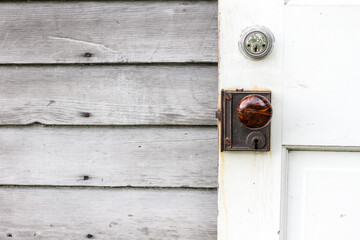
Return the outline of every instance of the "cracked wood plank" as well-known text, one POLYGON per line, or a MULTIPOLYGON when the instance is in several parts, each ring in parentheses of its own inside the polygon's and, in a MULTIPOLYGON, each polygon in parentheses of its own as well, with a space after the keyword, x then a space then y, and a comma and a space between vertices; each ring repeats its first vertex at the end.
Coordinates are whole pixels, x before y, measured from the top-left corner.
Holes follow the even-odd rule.
POLYGON ((216 240, 217 190, 156 189, 103 189, 31 188, 0 188, 0 239, 65 239, 69 240, 88 239, 100 239, 104 240, 123 239, 152 239, 156 240, 169 239, 187 240, 191 239, 202 240, 216 240))
POLYGON ((0 185, 34 185, 93 186, 178 187, 201 187, 212 188, 217 187, 217 132, 216 127, 101 127, 94 128, 90 127, 52 127, 33 126, 29 127, 0 127, 0 185))
POLYGON ((118 54, 118 52, 113 50, 113 49, 107 47, 103 45, 90 42, 78 40, 64 37, 47 36, 49 37, 47 38, 54 40, 67 41, 73 43, 83 44, 91 46, 95 48, 98 48, 103 50, 104 51, 113 52, 111 53, 118 54))
POLYGON ((217 62, 217 1, 149 1, 87 2, 0 2, 0 38, 1 48, 0 63, 101 63, 164 62, 217 62))
POLYGON ((0 124, 30 124, 36 122, 44 124, 75 125, 160 125, 164 124, 171 125, 216 125, 216 120, 214 116, 217 106, 217 66, 213 65, 177 66, 145 66, 67 66, 56 67, 48 66, 27 66, 23 67, 9 66, 0 68, 0 124))

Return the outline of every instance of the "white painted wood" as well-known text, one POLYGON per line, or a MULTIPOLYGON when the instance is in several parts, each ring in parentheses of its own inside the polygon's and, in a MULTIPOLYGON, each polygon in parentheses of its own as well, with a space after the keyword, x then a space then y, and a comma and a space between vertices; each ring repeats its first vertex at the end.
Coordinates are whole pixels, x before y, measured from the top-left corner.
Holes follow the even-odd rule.
POLYGON ((0 239, 41 239, 45 240, 60 239, 101 239, 105 240, 122 239, 172 239, 187 240, 191 239, 204 240, 216 239, 216 191, 192 190, 125 189, 56 189, 0 188, 0 239), (8 237, 10 233, 12 238, 8 237))
POLYGON ((322 6, 331 5, 343 6, 350 5, 360 5, 360 1, 358 0, 285 0, 285 3, 288 5, 324 5, 322 6))
POLYGON ((360 230, 358 226, 360 219, 360 152, 322 152, 290 151, 289 155, 288 188, 287 239, 296 240, 312 240, 325 239, 329 240, 350 239, 360 239, 360 230))
MULTIPOLYGON (((249 2, 244 0, 219 0, 219 21, 220 53, 219 62, 219 90, 224 89, 244 88, 249 90, 268 89, 272 91, 272 103, 274 111, 272 122, 271 151, 268 153, 220 152, 219 181, 219 220, 218 235, 219 239, 279 239, 283 240, 304 239, 356 239, 348 233, 358 234, 357 229, 346 229, 347 226, 354 227, 358 221, 357 217, 348 220, 348 225, 334 221, 329 216, 337 209, 331 209, 328 213, 324 210, 332 200, 331 196, 346 195, 336 198, 338 205, 352 201, 349 192, 358 186, 359 177, 354 173, 360 165, 354 159, 359 158, 358 150, 360 146, 358 120, 360 116, 357 110, 357 99, 360 74, 358 63, 359 49, 353 45, 360 36, 358 25, 360 21, 358 6, 350 6, 350 2, 344 1, 344 4, 336 4, 330 0, 322 6, 318 4, 303 6, 289 3, 285 5, 283 1, 274 1, 258 0, 249 2), (313 227, 299 230, 298 224, 287 222, 313 209, 307 206, 303 209, 296 208, 298 215, 287 211, 286 204, 288 191, 286 175, 288 166, 287 153, 290 148, 309 152, 309 160, 317 157, 315 150, 330 150, 343 151, 338 153, 328 153, 329 157, 318 156, 322 159, 319 168, 326 168, 328 164, 336 169, 332 173, 326 172, 327 179, 334 177, 338 182, 326 182, 322 172, 316 173, 313 177, 320 180, 313 187, 319 188, 327 183, 330 189, 327 195, 317 198, 324 206, 323 222, 313 227), (238 41, 243 30, 254 25, 264 25, 273 32, 276 40, 273 52, 265 59, 256 62, 245 58, 238 51, 238 41), (320 234, 324 229, 314 229, 320 224, 329 228, 339 227, 332 231, 336 233, 329 238, 331 230, 325 236, 320 234), (355 161, 346 165, 346 169, 354 169, 349 175, 341 173, 343 167, 341 161, 351 159, 355 161), (286 237, 286 231, 291 232, 295 227, 297 231, 286 237), (336 164, 327 163, 332 159, 338 159, 336 164)), ((358 208, 358 202, 351 202, 346 210, 350 212, 351 208, 358 208)), ((311 204, 317 199, 308 198, 311 204)), ((359 194, 357 189, 351 193, 359 194)), ((302 191, 297 186, 296 191, 302 191)))
POLYGON ((286 20, 285 29, 284 56, 285 60, 284 119, 284 144, 293 145, 319 145, 360 146, 360 129, 359 121, 360 113, 356 106, 359 94, 358 90, 360 75, 360 69, 358 65, 359 48, 352 46, 353 39, 358 39, 360 35, 357 25, 360 21, 360 7, 354 6, 344 6, 340 7, 330 6, 286 6, 285 16, 286 20))
POLYGON ((236 239, 257 240, 268 240, 279 239, 280 221, 281 161, 281 121, 283 57, 282 47, 283 43, 283 34, 282 15, 284 4, 283 0, 276 0, 272 1, 264 0, 249 1, 245 0, 219 0, 219 48, 219 90, 239 88, 263 90, 272 90, 272 103, 275 107, 272 122, 271 151, 262 153, 246 152, 224 152, 219 154, 219 195, 218 240, 236 239), (254 25, 264 25, 272 31, 276 39, 273 51, 266 59, 259 61, 254 61, 246 58, 239 52, 238 43, 241 33, 244 29, 254 25))
POLYGON ((217 5, 216 1, 103 1, 60 2, 52 1, 49 2, 1 2, 0 7, 0 44, 1 48, 0 63, 95 63, 160 62, 217 62, 217 5))
POLYGON ((212 127, 102 127, 95 128, 83 127, 51 127, 34 126, 30 127, 0 127, 0 184, 15 185, 51 185, 74 186, 111 186, 192 187, 199 188, 203 187, 217 188, 217 137, 216 128, 212 127))
POLYGON ((174 125, 216 125, 215 113, 216 109, 217 69, 216 65, 152 66, 63 66, 59 67, 45 66, 18 67, 14 66, 0 67, 0 124, 27 124, 35 122, 46 124, 75 125, 127 125, 150 124, 155 125, 159 124, 174 125))

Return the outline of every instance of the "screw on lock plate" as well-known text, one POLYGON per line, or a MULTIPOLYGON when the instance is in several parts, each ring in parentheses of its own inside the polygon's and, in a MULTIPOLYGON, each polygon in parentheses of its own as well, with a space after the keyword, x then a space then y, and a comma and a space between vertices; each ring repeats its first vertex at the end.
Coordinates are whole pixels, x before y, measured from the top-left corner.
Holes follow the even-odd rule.
POLYGON ((242 34, 239 42, 239 46, 240 50, 245 56, 250 57, 254 59, 259 59, 264 57, 269 54, 272 48, 274 40, 273 34, 267 28, 260 26, 256 26, 245 29, 242 34))

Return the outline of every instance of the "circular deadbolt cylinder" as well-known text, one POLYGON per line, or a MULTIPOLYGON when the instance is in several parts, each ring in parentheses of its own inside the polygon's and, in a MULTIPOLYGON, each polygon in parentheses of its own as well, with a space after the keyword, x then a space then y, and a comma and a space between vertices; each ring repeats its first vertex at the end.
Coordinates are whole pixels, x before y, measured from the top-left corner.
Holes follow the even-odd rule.
POLYGON ((257 149, 261 149, 265 146, 266 140, 264 139, 266 139, 263 133, 259 132, 253 132, 249 134, 246 140, 246 144, 252 149, 256 150, 257 149))
POLYGON ((253 95, 249 95, 243 98, 239 103, 237 109, 238 113, 238 117, 241 123, 245 126, 250 129, 261 129, 269 124, 272 116, 272 110, 271 103, 264 97, 260 95, 254 94, 253 95))
POLYGON ((256 26, 245 29, 242 33, 239 43, 239 48, 242 54, 253 59, 260 59, 264 57, 269 54, 272 49, 275 40, 273 35, 270 30, 265 27, 261 26, 256 26))

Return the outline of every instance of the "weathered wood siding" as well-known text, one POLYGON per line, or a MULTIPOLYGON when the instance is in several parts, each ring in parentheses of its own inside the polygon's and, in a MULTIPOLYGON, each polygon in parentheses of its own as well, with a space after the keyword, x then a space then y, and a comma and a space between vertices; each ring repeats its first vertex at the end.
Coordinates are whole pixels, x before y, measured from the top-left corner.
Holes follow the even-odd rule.
POLYGON ((0 239, 160 239, 201 240, 216 239, 217 191, 217 136, 215 114, 217 102, 217 1, 166 1, 68 1, 0 2, 0 223, 0 239))
POLYGON ((37 66, 25 67, 9 66, 0 68, 0 124, 28 124, 33 123, 71 125, 186 125, 216 125, 214 114, 217 108, 217 67, 209 65, 161 66, 91 66, 67 67, 37 66))
POLYGON ((216 128, 210 127, 105 127, 98 128, 86 127, 51 127, 34 126, 17 128, 9 127, 0 127, 0 184, 33 185, 102 186, 180 187, 211 188, 217 188, 217 163, 216 159, 217 147, 217 137, 216 128))
POLYGON ((100 239, 104 240, 125 239, 182 239, 186 240, 193 239, 216 240, 216 231, 217 199, 216 192, 205 190, 190 190, 168 189, 164 190, 154 189, 92 189, 62 188, 58 189, 28 188, 0 188, 0 213, 1 219, 0 230, 1 234, 0 239, 40 239, 44 240, 55 239, 100 239))
POLYGON ((68 2, 60 1, 44 2, 40 1, 27 3, 2 3, 0 10, 0 40, 1 48, 0 63, 100 63, 177 62, 217 62, 217 3, 213 1, 111 1, 85 2, 68 2))

